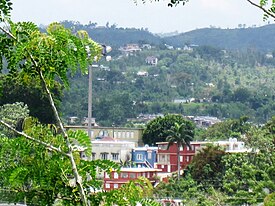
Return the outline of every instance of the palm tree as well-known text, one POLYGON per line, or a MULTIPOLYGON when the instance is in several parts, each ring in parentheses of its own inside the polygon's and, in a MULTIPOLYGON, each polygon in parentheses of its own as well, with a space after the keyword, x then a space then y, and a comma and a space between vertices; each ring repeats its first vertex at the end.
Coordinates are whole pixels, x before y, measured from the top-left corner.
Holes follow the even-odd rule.
POLYGON ((193 140, 194 134, 194 127, 193 123, 187 120, 186 121, 180 124, 176 122, 174 126, 169 130, 169 136, 167 136, 166 141, 168 141, 168 150, 170 146, 176 143, 177 145, 177 161, 178 177, 178 181, 180 177, 180 147, 182 146, 183 150, 185 146, 189 146, 187 147, 191 148, 190 142, 193 140))

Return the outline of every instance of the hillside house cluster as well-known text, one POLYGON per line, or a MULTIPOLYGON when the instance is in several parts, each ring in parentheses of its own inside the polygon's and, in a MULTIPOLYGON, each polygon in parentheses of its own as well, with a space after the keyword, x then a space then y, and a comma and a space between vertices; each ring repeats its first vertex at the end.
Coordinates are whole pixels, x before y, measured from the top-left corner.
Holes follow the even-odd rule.
MULTIPOLYGON (((120 144, 123 148, 120 149, 123 150, 128 149, 126 153, 127 157, 123 160, 129 160, 129 164, 125 167, 122 167, 119 173, 116 171, 112 171, 110 176, 106 172, 104 175, 104 189, 107 190, 115 189, 120 187, 127 182, 131 180, 134 180, 141 176, 148 178, 153 185, 157 184, 162 179, 172 175, 172 173, 177 171, 177 145, 175 144, 171 145, 168 149, 168 142, 158 142, 156 147, 149 147, 147 144, 143 147, 134 147, 130 149, 131 146, 126 146, 127 142, 125 142, 120 144)), ((188 166, 191 162, 196 153, 200 151, 205 146, 210 143, 224 147, 226 152, 246 152, 248 151, 245 147, 243 142, 240 142, 235 139, 231 139, 228 141, 208 142, 204 141, 198 142, 197 141, 191 142, 191 148, 185 147, 180 149, 180 159, 181 171, 188 166)), ((98 152, 99 153, 97 156, 103 159, 103 157, 99 155, 100 153, 108 151, 109 153, 112 151, 101 145, 98 152)), ((108 142, 105 143, 109 145, 106 147, 110 147, 114 143, 108 142)), ((110 154, 108 156, 110 160, 114 157, 110 154)), ((118 156, 119 158, 123 158, 122 156, 118 156)), ((105 141, 99 141, 102 143, 105 141)))
MULTIPOLYGON (((143 145, 142 140, 142 129, 107 127, 92 127, 93 132, 92 141, 92 153, 91 157, 87 157, 83 151, 80 156, 83 158, 94 160, 98 159, 109 160, 122 164, 121 172, 112 171, 110 175, 101 173, 99 177, 103 178, 104 184, 104 190, 109 190, 118 188, 130 180, 134 180, 142 176, 148 178, 153 185, 172 175, 172 173, 177 171, 177 145, 173 144, 168 148, 168 142, 157 142, 155 146, 143 145)), ((250 152, 245 146, 244 142, 239 141, 235 138, 231 138, 226 141, 207 142, 209 141, 195 141, 191 142, 191 148, 188 147, 180 148, 180 163, 182 171, 190 164, 194 156, 204 147, 209 143, 221 146, 227 153, 244 152, 250 152)), ((86 127, 70 126, 71 127, 66 129, 87 129, 86 127)))

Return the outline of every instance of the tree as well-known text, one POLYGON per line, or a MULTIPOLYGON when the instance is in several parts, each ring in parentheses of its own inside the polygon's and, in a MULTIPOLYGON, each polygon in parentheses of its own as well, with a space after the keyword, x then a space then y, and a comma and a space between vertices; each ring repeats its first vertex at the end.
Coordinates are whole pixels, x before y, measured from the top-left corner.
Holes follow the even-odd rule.
MULTIPOLYGON (((29 111, 28 107, 21 102, 19 102, 12 104, 8 104, 1 106, 0 107, 0 115, 1 119, 7 123, 15 128, 22 125, 17 125, 20 123, 22 124, 22 122, 25 118, 29 117, 29 111)), ((5 127, 0 124, 0 138, 3 137, 13 137, 16 135, 13 133, 5 127)))
POLYGON ((158 117, 152 120, 148 123, 147 124, 142 137, 145 144, 153 145, 154 144, 157 142, 161 142, 166 141, 166 137, 170 135, 169 134, 168 130, 170 130, 175 124, 176 123, 181 124, 186 122, 186 119, 181 115, 172 114, 168 114, 162 117, 158 117))
MULTIPOLYGON (((83 205, 88 205, 87 199, 84 188, 86 172, 82 178, 78 170, 74 154, 74 150, 68 134, 65 130, 59 115, 50 90, 58 78, 66 86, 68 86, 67 74, 69 70, 73 74, 79 67, 83 72, 87 70, 87 65, 93 61, 95 56, 101 57, 101 46, 91 40, 86 32, 81 31, 76 34, 72 34, 70 30, 66 29, 61 25, 57 23, 51 24, 47 29, 47 33, 42 33, 35 24, 28 22, 13 23, 9 17, 12 3, 9 0, 1 1, 0 8, 1 13, 0 20, 1 24, 0 31, 0 45, 1 65, 3 59, 7 59, 7 67, 11 74, 19 72, 28 76, 34 76, 40 80, 42 87, 45 91, 48 98, 59 128, 61 132, 68 150, 65 152, 45 142, 36 139, 26 134, 15 129, 1 119, 0 123, 14 132, 30 140, 40 144, 47 148, 49 147, 69 159, 71 166, 71 170, 83 205), (4 28, 2 25, 6 25, 4 28)), ((76 138, 82 139, 86 136, 76 136, 76 138)), ((93 162, 88 162, 85 164, 93 164, 93 162)))
MULTIPOLYGON (((17 102, 22 102, 29 106, 28 107, 30 111, 30 116, 38 118, 41 123, 50 124, 55 123, 55 119, 54 114, 46 94, 43 90, 41 86, 41 82, 36 78, 25 75, 15 74, 10 75, 4 75, 0 76, 0 105, 17 102)), ((55 104, 59 109, 61 98, 61 85, 56 82, 51 89, 51 93, 53 94, 55 104)))
MULTIPOLYGON (((17 137, 9 138, 4 136, 0 138, 0 155, 1 159, 0 166, 0 174, 1 178, 0 183, 1 188, 0 193, 0 200, 14 203, 19 202, 24 202, 28 205, 52 205, 56 200, 60 200, 66 205, 82 205, 79 192, 76 188, 75 183, 71 169, 70 159, 66 157, 66 146, 64 138, 61 134, 56 135, 51 128, 41 124, 34 119, 28 118, 24 120, 24 133, 17 132, 17 137), (30 138, 35 135, 36 139, 30 138), (26 141, 27 138, 33 141, 26 141)), ((82 131, 69 131, 68 136, 71 142, 77 142, 77 144, 72 144, 74 157, 79 169, 79 174, 83 179, 82 183, 84 188, 89 192, 93 190, 101 188, 101 181, 96 178, 96 172, 94 168, 110 171, 112 169, 118 169, 120 166, 109 161, 85 161, 80 159, 79 150, 83 152, 83 150, 88 157, 91 153, 91 143, 89 137, 82 131)), ((21 114, 25 115, 20 111, 25 108, 17 109, 21 105, 15 104, 13 105, 14 115, 9 114, 13 119, 21 114)), ((11 105, 6 105, 3 108, 5 109, 11 105)), ((88 200, 94 196, 88 196, 88 200)))
POLYGON ((178 179, 179 181, 180 175, 180 149, 182 146, 183 150, 185 146, 189 146, 187 147, 191 148, 190 142, 193 140, 194 136, 194 126, 192 123, 192 122, 186 120, 186 121, 180 124, 179 125, 176 121, 175 124, 169 131, 168 130, 169 134, 166 139, 167 142, 168 140, 168 149, 171 145, 176 144, 177 146, 177 165, 178 179))
MULTIPOLYGON (((258 4, 254 2, 251 0, 245 0, 248 2, 252 5, 260 9, 264 12, 264 20, 268 19, 270 17, 275 19, 275 6, 272 0, 260 0, 260 2, 258 4)), ((168 0, 169 3, 167 5, 170 7, 176 6, 180 4, 185 5, 190 0, 168 0)), ((141 0, 144 4, 147 0, 141 0)), ((134 0, 134 1, 137 5, 138 0, 134 0)), ((154 0, 158 2, 160 1, 158 0, 154 0)), ((150 0, 151 2, 153 1, 151 0, 150 0)))
POLYGON ((221 148, 217 146, 211 145, 207 145, 207 146, 203 148, 196 154, 192 160, 192 162, 188 167, 188 169, 190 173, 194 180, 196 180, 198 184, 200 184, 205 188, 213 187, 216 189, 221 187, 221 183, 224 171, 224 164, 222 163, 222 159, 225 154, 224 150, 221 148))
POLYGON ((199 135, 201 136, 200 139, 207 140, 222 140, 232 138, 239 138, 247 132, 248 132, 251 126, 248 122, 248 118, 247 116, 243 116, 238 119, 229 119, 222 122, 217 123, 211 126, 201 134, 199 135))

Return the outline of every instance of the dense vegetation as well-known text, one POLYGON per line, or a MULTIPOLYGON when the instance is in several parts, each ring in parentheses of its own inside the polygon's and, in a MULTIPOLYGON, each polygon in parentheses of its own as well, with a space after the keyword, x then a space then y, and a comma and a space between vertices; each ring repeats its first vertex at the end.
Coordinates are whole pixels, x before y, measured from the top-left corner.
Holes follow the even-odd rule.
POLYGON ((111 25, 107 22, 105 26, 101 27, 98 27, 97 23, 90 23, 86 25, 83 25, 78 22, 66 21, 61 22, 65 27, 77 30, 86 30, 93 39, 98 42, 111 45, 112 47, 116 48, 128 43, 149 43, 154 45, 167 44, 177 47, 181 47, 187 44, 212 46, 224 49, 246 51, 249 49, 257 50, 266 52, 274 50, 275 44, 275 24, 270 24, 259 27, 253 26, 252 28, 242 24, 235 26, 238 28, 232 29, 223 29, 210 27, 210 28, 197 29, 192 31, 179 34, 172 34, 173 36, 168 37, 164 34, 157 35, 152 33, 146 28, 137 29, 135 28, 123 28, 119 27, 115 24, 111 25))
POLYGON ((245 132, 241 139, 244 141, 247 147, 251 148, 251 152, 239 153, 226 153, 223 148, 213 145, 209 145, 198 152, 188 167, 184 170, 184 174, 178 181, 175 176, 169 179, 168 183, 162 182, 154 190, 156 197, 161 198, 182 199, 185 205, 207 205, 211 206, 226 205, 257 205, 265 201, 265 205, 275 205, 274 194, 275 189, 274 184, 274 167, 275 155, 274 154, 275 116, 262 127, 251 126, 247 129, 247 125, 240 126, 245 132))
MULTIPOLYGON (((99 62, 99 67, 93 69, 93 115, 101 125, 124 125, 127 118, 132 118, 141 113, 179 113, 185 115, 206 115, 215 116, 219 118, 238 118, 245 115, 249 116, 251 121, 260 123, 264 122, 274 114, 275 62, 274 58, 268 58, 262 53, 252 50, 244 52, 228 51, 208 46, 201 46, 193 48, 193 51, 175 50, 167 49, 164 45, 150 49, 146 49, 134 55, 126 56, 117 55, 118 51, 114 51, 113 60, 108 63, 104 61, 99 62), (149 56, 154 56, 158 58, 158 64, 154 66, 146 64, 145 59, 149 56), (194 102, 188 103, 174 103, 175 99, 187 100, 195 97, 194 102), (149 75, 141 76, 136 75, 140 71, 146 71, 149 75)), ((76 75, 71 81, 71 86, 70 90, 66 91, 62 102, 64 117, 71 116, 77 116, 81 119, 87 115, 87 76, 76 75)))

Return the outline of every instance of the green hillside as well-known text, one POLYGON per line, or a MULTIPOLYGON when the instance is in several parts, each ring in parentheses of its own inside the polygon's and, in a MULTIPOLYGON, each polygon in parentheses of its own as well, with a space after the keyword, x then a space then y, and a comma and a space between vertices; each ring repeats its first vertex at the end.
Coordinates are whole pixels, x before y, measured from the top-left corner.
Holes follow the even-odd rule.
POLYGON ((207 28, 199 29, 184 33, 176 36, 164 38, 164 41, 172 45, 177 46, 181 46, 185 44, 208 45, 226 49, 232 49, 237 50, 235 49, 244 50, 250 48, 263 51, 270 51, 274 50, 275 46, 275 24, 271 24, 266 26, 251 28, 229 29, 207 28))
POLYGON ((275 50, 275 23, 260 27, 248 28, 229 29, 207 28, 199 29, 168 37, 161 37, 152 33, 146 29, 126 28, 119 28, 115 25, 107 25, 103 27, 98 27, 96 23, 92 23, 85 25, 76 22, 64 21, 63 23, 66 27, 75 29, 76 30, 86 30, 95 41, 115 47, 119 47, 129 43, 148 43, 160 46, 166 44, 176 47, 181 47, 186 44, 205 45, 216 47, 229 50, 240 50, 244 51, 248 49, 252 49, 266 52, 275 50))
MULTIPOLYGON (((226 52, 213 47, 201 46, 191 51, 159 49, 144 50, 131 56, 113 56, 113 60, 108 63, 104 61, 99 62, 99 67, 93 69, 93 115, 100 124, 109 126, 115 123, 115 125, 125 125, 127 118, 135 118, 139 113, 148 113, 152 114, 161 113, 181 113, 185 115, 206 115, 215 116, 221 118, 238 118, 244 115, 250 116, 252 122, 263 122, 275 114, 275 106, 274 102, 275 98, 275 62, 273 58, 269 59, 260 53, 251 51, 247 52, 226 52), (146 64, 145 60, 147 56, 154 56, 158 58, 158 64, 154 66, 146 64), (190 103, 173 103, 177 99, 195 99, 190 103), (138 71, 147 72, 143 77, 138 75, 138 71)), ((78 75, 71 80, 71 89, 65 93, 62 104, 64 117, 71 116, 78 116, 80 119, 87 116, 87 89, 88 85, 87 76, 78 75)), ((117 55, 118 51, 112 51, 117 55)))

